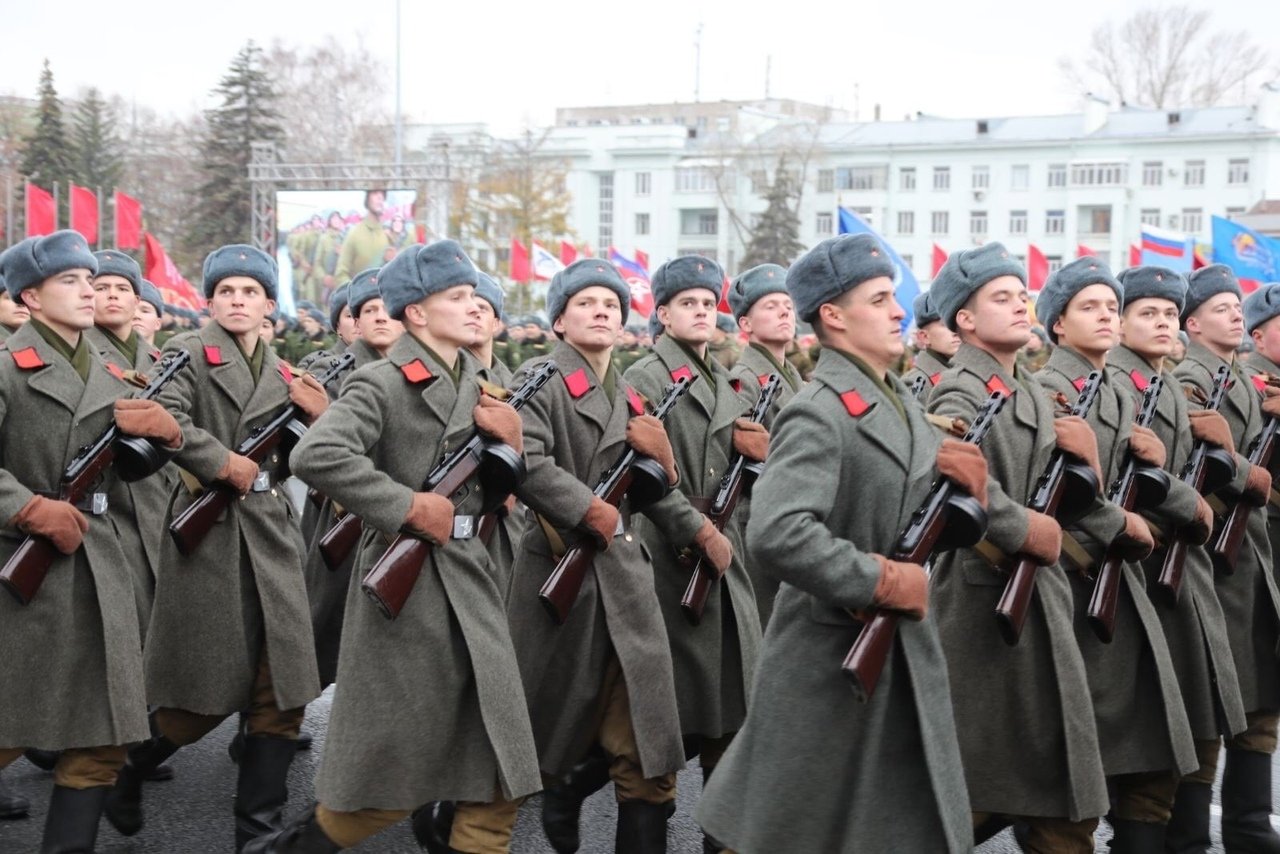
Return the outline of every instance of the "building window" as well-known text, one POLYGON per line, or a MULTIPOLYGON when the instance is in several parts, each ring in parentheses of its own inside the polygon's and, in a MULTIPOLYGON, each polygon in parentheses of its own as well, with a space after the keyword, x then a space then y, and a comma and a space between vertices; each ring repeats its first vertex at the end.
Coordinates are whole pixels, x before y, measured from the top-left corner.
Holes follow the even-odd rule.
POLYGON ((751 193, 764 194, 768 188, 768 182, 766 170, 753 170, 749 175, 751 193))
POLYGON ((912 254, 900 254, 900 258, 905 269, 909 271, 913 271, 913 264, 914 258, 912 254))
POLYGON ((714 192, 716 188, 715 177, 710 170, 702 167, 678 167, 675 171, 675 192, 680 193, 705 192, 714 192))
POLYGON ((933 190, 938 191, 946 191, 950 189, 950 167, 933 167, 933 190))
POLYGON ((1160 209, 1142 209, 1140 212, 1140 223, 1146 225, 1159 226, 1160 220, 1160 209))
POLYGON ((985 190, 989 188, 990 182, 990 171, 988 166, 973 166, 971 174, 971 189, 976 190, 985 190))
POLYGON ((882 190, 886 188, 888 168, 886 165, 873 165, 842 168, 836 169, 836 188, 842 190, 882 190))
POLYGON ((830 169, 819 169, 817 175, 817 192, 832 192, 834 188, 834 170, 830 169))
POLYGON ((1009 229, 1010 235, 1025 235, 1027 232, 1028 214, 1027 210, 1010 210, 1009 229))
POLYGON ((1239 159, 1230 159, 1228 162, 1228 170, 1227 183, 1230 185, 1247 184, 1249 180, 1249 159, 1245 158, 1239 159))
POLYGON ((1029 189, 1030 181, 1030 167, 1027 165, 1015 165, 1011 166, 1010 185, 1012 190, 1025 190, 1029 189))
POLYGON ((970 234, 976 236, 986 235, 988 232, 988 215, 987 211, 970 211, 970 234))
POLYGON ((598 175, 598 233, 597 246, 607 247, 613 244, 614 179, 614 172, 605 172, 598 175))
POLYGON ((935 235, 947 235, 949 232, 949 212, 943 211, 935 211, 931 213, 931 233, 935 235))
POLYGON ((1142 180, 1142 186, 1155 187, 1162 186, 1163 180, 1163 165, 1162 161, 1147 161, 1143 163, 1142 180))
POLYGON ((1197 233, 1201 231, 1203 227, 1203 208, 1184 208, 1182 211, 1182 230, 1188 233, 1197 233))
POLYGON ((713 247, 677 247, 676 256, 695 255, 703 257, 713 261, 717 261, 717 250, 713 247))
POLYGON ((1110 206, 1083 206, 1078 209, 1077 224, 1080 232, 1093 235, 1109 235, 1111 231, 1111 219, 1112 211, 1110 206))
POLYGON ((1049 164, 1047 172, 1047 186, 1051 188, 1060 187, 1065 187, 1067 184, 1067 168, 1065 164, 1049 164))
POLYGON ((1087 163, 1071 164, 1071 182, 1073 186, 1111 186, 1124 184, 1126 180, 1127 170, 1126 164, 1117 162, 1105 162, 1101 163, 1087 163))
POLYGON ((686 209, 681 211, 681 235, 716 235, 718 231, 718 212, 714 209, 686 209))
POLYGON ((815 229, 816 233, 821 236, 830 235, 833 233, 833 214, 830 212, 818 212, 816 215, 816 225, 815 229))
POLYGON ((900 169, 900 190, 905 191, 914 191, 916 188, 916 169, 913 167, 904 167, 900 169))
POLYGON ((914 234, 914 212, 910 211, 900 211, 897 215, 897 232, 902 235, 909 235, 914 234))
POLYGON ((640 236, 650 235, 650 213, 637 213, 635 216, 635 235, 640 236))
POLYGON ((651 192, 651 172, 637 172, 635 175, 635 196, 649 196, 651 192))
POLYGON ((869 227, 874 228, 873 208, 866 206, 850 206, 845 209, 853 212, 869 227))
POLYGON ((1225 211, 1225 218, 1232 220, 1244 214, 1246 209, 1243 207, 1228 207, 1225 211))
POLYGON ((1061 234, 1065 232, 1065 212, 1062 210, 1046 210, 1045 231, 1046 234, 1061 234))
POLYGON ((1187 187, 1203 187, 1205 180, 1205 161, 1201 160, 1188 160, 1185 164, 1184 185, 1187 187))
POLYGON ((1056 255, 1050 255, 1046 257, 1049 274, 1060 270, 1063 265, 1063 261, 1062 256, 1056 255))

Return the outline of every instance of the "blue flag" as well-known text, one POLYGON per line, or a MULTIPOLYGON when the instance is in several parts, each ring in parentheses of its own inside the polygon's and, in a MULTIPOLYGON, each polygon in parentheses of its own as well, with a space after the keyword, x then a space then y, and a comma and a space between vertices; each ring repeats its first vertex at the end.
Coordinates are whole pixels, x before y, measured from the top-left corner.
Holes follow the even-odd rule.
POLYGON ((857 234, 864 233, 872 235, 885 249, 896 269, 896 274, 894 278, 896 299, 906 312, 902 325, 903 333, 913 321, 913 302, 920 292, 919 284, 913 273, 887 241, 873 229, 853 211, 840 206, 838 217, 840 234, 857 234))
POLYGON ((1238 278, 1255 280, 1264 283, 1280 280, 1280 240, 1262 235, 1246 227, 1217 216, 1212 216, 1213 261, 1229 266, 1238 278))

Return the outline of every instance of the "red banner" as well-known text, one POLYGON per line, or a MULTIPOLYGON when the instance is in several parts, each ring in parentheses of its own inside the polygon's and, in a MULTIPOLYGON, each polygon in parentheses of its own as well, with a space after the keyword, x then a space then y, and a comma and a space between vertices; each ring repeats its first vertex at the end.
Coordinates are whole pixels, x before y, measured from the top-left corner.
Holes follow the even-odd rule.
POLYGON ((578 252, 574 245, 566 241, 562 240, 560 246, 560 259, 562 264, 567 267, 577 260, 578 252))
POLYGON ((182 276, 160 242, 147 232, 144 236, 145 242, 145 254, 144 277, 152 282, 160 291, 165 303, 198 311, 206 306, 206 301, 193 285, 182 276))
POLYGON ((1081 258, 1089 256, 1097 256, 1097 253, 1091 248, 1083 244, 1077 244, 1077 258, 1081 258))
POLYGON ((1028 289, 1033 292, 1037 292, 1041 290, 1049 274, 1047 258, 1039 248, 1029 244, 1027 257, 1028 289))
POLYGON ((641 268, 647 272, 649 271, 649 257, 647 253, 639 249, 635 249, 635 262, 640 265, 641 268))
POLYGON ((87 243, 95 245, 99 243, 99 221, 98 200, 96 194, 92 190, 70 184, 70 227, 85 237, 87 243))
POLYGON ((1141 249, 1139 245, 1135 244, 1130 244, 1128 256, 1129 266, 1134 267, 1141 265, 1141 249))
POLYGON ((117 190, 114 194, 115 210, 115 240, 116 248, 123 249, 138 249, 142 247, 142 207, 139 201, 117 190))
POLYGON ((55 201, 51 193, 31 183, 27 183, 25 187, 25 211, 26 233, 27 237, 48 235, 57 230, 57 213, 55 201))
POLYGON ((519 240, 514 237, 511 240, 510 263, 509 276, 517 282, 528 282, 531 276, 531 268, 528 248, 523 245, 519 240))
POLYGON ((932 246, 932 257, 931 255, 932 271, 931 276, 936 278, 939 272, 946 262, 948 257, 947 253, 935 242, 932 246))

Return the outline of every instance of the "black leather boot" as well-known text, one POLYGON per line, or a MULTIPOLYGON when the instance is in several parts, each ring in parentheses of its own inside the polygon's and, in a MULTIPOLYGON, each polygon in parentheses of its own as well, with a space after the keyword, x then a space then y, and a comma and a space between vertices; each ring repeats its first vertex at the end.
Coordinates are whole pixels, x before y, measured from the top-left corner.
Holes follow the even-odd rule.
POLYGON ((667 809, 665 804, 653 804, 640 801, 629 800, 619 803, 615 845, 615 854, 666 854, 667 809))
POLYGON ((283 810, 288 798, 287 774, 297 749, 293 739, 248 735, 244 739, 244 745, 239 768, 236 800, 234 809, 236 850, 240 851, 250 840, 280 830, 283 826, 283 810))
POLYGON ((77 789, 55 785, 49 806, 41 848, 41 854, 93 854, 101 815, 108 790, 105 786, 77 789))
POLYGON ((450 851, 449 842, 456 809, 455 803, 450 801, 428 803, 412 813, 411 820, 411 830, 421 849, 431 854, 446 854, 450 851))
POLYGON ((558 854, 574 854, 580 846, 579 823, 582 804, 588 797, 608 784, 611 761, 601 748, 595 746, 583 762, 573 768, 563 781, 546 789, 542 794, 542 825, 548 840, 558 854))
POLYGON ((1271 755, 1238 749, 1228 749, 1221 791, 1223 845, 1227 854, 1280 854, 1280 837, 1272 827, 1270 821, 1272 801, 1271 755))
POLYGON ((1165 825, 1119 819, 1108 819, 1113 831, 1113 837, 1110 844, 1111 854, 1160 854, 1164 851, 1165 825))
POLYGON ((0 776, 0 820, 9 819, 20 819, 28 816, 30 805, 28 800, 9 791, 4 782, 0 776))
POLYGON ((24 751, 24 756, 29 762, 42 770, 49 771, 53 770, 61 754, 60 751, 38 749, 36 748, 30 748, 24 751))
MULTIPOLYGON (((703 854, 718 854, 726 847, 704 831, 702 842, 703 854)), ((702 774, 704 792, 715 768, 708 768, 704 766, 701 768, 702 774)))
POLYGON ((307 813, 292 822, 283 829, 268 835, 260 836, 246 844, 241 850, 241 854, 334 854, 342 849, 325 835, 315 818, 315 805, 307 813))
POLYGON ((136 835, 145 825, 141 802, 142 784, 149 774, 181 748, 163 736, 158 736, 129 748, 125 765, 119 771, 116 783, 110 789, 106 799, 104 814, 113 827, 124 836, 136 835))
POLYGON ((1211 850, 1210 823, 1210 808, 1213 790, 1209 784, 1183 781, 1178 786, 1169 823, 1166 827, 1164 850, 1167 854, 1207 854, 1211 850))

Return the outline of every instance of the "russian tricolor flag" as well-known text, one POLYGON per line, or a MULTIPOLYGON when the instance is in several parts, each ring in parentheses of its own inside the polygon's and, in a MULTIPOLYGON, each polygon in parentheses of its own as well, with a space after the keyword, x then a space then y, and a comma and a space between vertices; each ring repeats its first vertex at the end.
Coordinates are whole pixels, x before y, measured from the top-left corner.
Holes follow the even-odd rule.
POLYGON ((1161 266, 1180 272, 1191 272, 1193 265, 1193 255, 1194 243, 1189 235, 1162 229, 1156 226, 1143 224, 1141 228, 1141 264, 1161 266))

